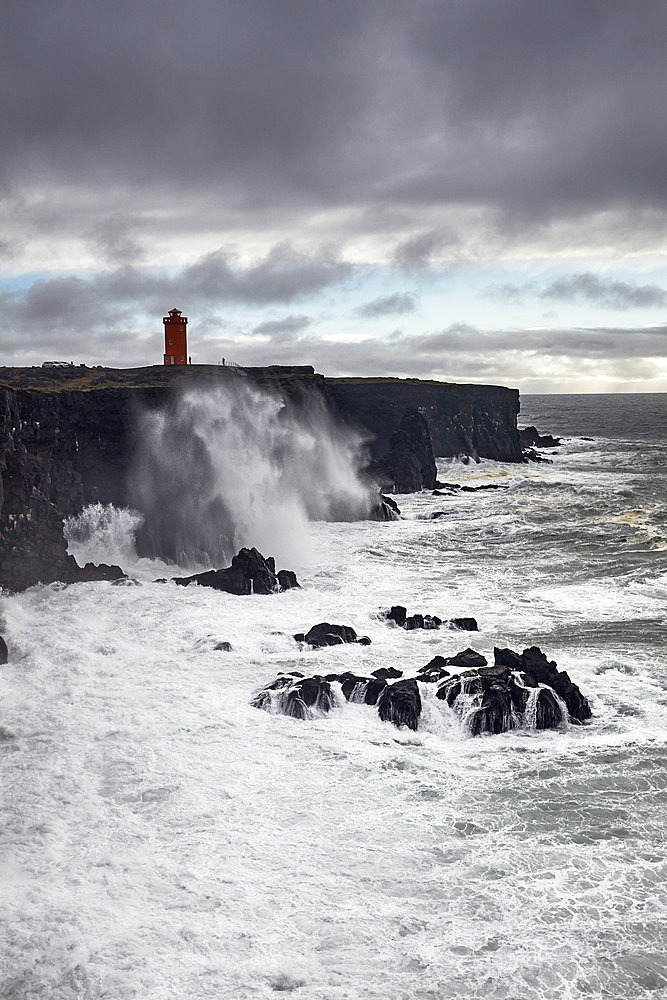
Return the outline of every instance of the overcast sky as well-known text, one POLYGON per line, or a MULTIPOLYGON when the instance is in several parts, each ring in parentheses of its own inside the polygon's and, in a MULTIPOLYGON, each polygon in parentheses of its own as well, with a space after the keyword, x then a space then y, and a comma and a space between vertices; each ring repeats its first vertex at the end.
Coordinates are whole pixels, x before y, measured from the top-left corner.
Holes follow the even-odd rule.
POLYGON ((194 363, 217 363, 223 355, 241 364, 310 363, 325 374, 394 375, 506 384, 528 391, 666 391, 667 383, 667 5, 663 0, 192 0, 42 0, 5 0, 0 16, 3 44, 0 162, 0 365, 62 360, 124 367, 162 363, 162 316, 175 305, 189 317, 189 347, 194 363))

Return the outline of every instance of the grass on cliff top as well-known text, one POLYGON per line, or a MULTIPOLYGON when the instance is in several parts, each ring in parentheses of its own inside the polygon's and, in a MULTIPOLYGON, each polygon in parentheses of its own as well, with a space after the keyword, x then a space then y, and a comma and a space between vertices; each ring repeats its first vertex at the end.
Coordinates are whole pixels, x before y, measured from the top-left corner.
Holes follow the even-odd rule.
POLYGON ((232 378, 243 378, 247 372, 256 377, 288 377, 310 378, 317 377, 310 368, 272 366, 265 368, 250 368, 246 369, 213 365, 199 365, 169 366, 157 365, 145 367, 122 369, 80 366, 56 368, 28 367, 24 368, 0 367, 0 387, 41 391, 55 393, 69 391, 91 391, 103 389, 130 388, 149 388, 182 385, 190 383, 209 384, 232 378))

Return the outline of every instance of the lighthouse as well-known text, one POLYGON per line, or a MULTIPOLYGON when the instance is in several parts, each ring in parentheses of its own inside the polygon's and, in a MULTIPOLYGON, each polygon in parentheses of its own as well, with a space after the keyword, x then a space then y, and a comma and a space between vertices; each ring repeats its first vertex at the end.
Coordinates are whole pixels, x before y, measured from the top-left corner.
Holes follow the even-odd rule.
POLYGON ((168 316, 163 317, 165 334, 164 365, 184 365, 188 363, 187 356, 187 319, 177 308, 170 310, 168 316))

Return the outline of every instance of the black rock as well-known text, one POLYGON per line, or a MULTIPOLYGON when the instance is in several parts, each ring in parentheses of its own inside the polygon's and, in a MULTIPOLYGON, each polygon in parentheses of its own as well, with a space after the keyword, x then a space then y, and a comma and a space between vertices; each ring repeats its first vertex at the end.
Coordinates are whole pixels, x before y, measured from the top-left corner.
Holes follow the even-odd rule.
POLYGON ((355 630, 348 626, 325 623, 319 623, 311 628, 305 635, 298 633, 294 638, 298 641, 304 641, 315 648, 346 643, 356 643, 358 640, 355 630))
POLYGON ((231 652, 232 648, 231 644, 227 641, 220 641, 213 646, 214 651, 220 651, 231 652))
POLYGON ((563 721, 563 713, 553 691, 546 687, 540 689, 537 698, 536 714, 535 723, 536 728, 541 730, 555 728, 563 721))
POLYGON ((442 620, 437 616, 428 614, 424 615, 417 613, 408 617, 405 607, 400 606, 393 606, 388 612, 384 612, 384 616, 390 621, 407 630, 424 629, 438 629, 442 624, 442 620))
POLYGON ((521 669, 521 656, 508 648, 502 648, 494 647, 494 662, 496 665, 509 667, 513 669, 521 669))
POLYGON ((369 519, 377 521, 395 521, 401 519, 401 515, 399 507, 393 499, 385 495, 381 494, 372 506, 369 519))
POLYGON ((8 648, 6 642, 2 636, 0 636, 0 665, 5 665, 8 661, 8 648))
POLYGON ((390 667, 388 668, 380 668, 371 672, 371 675, 380 679, 396 679, 401 677, 403 672, 396 668, 390 667))
POLYGON ((378 713, 381 720, 390 722, 399 727, 404 726, 412 730, 417 729, 422 707, 417 681, 413 679, 404 679, 387 686, 382 692, 378 701, 378 713))
POLYGON ((451 629, 452 628, 468 631, 479 631, 478 624, 475 618, 458 618, 450 619, 447 623, 451 629))
POLYGON ((399 606, 393 606, 387 614, 386 616, 389 620, 394 621, 397 625, 402 626, 406 620, 407 612, 405 607, 399 606))
POLYGON ((445 658, 445 666, 453 666, 467 668, 472 668, 485 666, 487 662, 486 658, 482 655, 470 648, 468 648, 450 657, 445 658))
POLYGON ((255 594, 266 595, 299 586, 295 575, 290 571, 283 570, 276 574, 274 561, 272 557, 265 558, 256 548, 243 548, 233 557, 230 568, 209 571, 186 577, 176 577, 172 579, 178 584, 184 586, 194 583, 236 595, 246 595, 255 594))
POLYGON ((280 570, 276 573, 279 585, 281 590, 298 589, 301 588, 293 571, 285 570, 280 570))
POLYGON ((344 674, 339 677, 343 694, 347 701, 352 701, 358 703, 364 703, 368 705, 375 705, 381 693, 387 685, 387 681, 383 678, 365 678, 350 674, 344 674))
POLYGON ((366 646, 371 644, 371 639, 367 636, 363 636, 358 639, 358 644, 366 646))
MULTIPOLYGON (((461 717, 464 725, 472 735, 501 733, 518 725, 533 726, 538 729, 555 728, 568 718, 573 722, 582 722, 591 717, 590 708, 587 701, 565 672, 559 672, 555 662, 549 661, 538 647, 530 647, 520 654, 508 649, 494 649, 494 666, 481 666, 445 680, 438 688, 436 697, 447 702, 461 717)), ((432 661, 433 666, 440 666, 440 660, 432 661)), ((456 658, 443 661, 448 665, 456 658)))
POLYGON ((253 697, 251 706, 269 711, 275 709, 280 714, 303 720, 310 718, 316 712, 327 715, 335 703, 335 698, 329 682, 320 676, 305 678, 296 678, 292 675, 282 675, 266 686, 253 697))
POLYGON ((556 438, 549 434, 542 435, 533 425, 519 430, 519 435, 520 443, 523 448, 533 447, 542 448, 554 448, 559 446, 561 442, 561 438, 556 438))

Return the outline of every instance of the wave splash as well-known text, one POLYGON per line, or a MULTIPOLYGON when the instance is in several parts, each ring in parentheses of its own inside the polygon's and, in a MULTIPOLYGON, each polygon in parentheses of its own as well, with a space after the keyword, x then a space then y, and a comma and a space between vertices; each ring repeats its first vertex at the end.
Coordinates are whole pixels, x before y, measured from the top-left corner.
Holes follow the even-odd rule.
POLYGON ((290 565, 309 560, 309 521, 347 521, 368 518, 374 503, 373 490, 359 474, 365 458, 364 438, 335 422, 322 399, 287 407, 281 397, 240 383, 213 389, 187 391, 171 409, 143 412, 139 419, 140 446, 132 478, 133 502, 145 515, 144 523, 137 529, 140 555, 158 556, 188 567, 227 565, 236 550, 250 544, 290 565))

